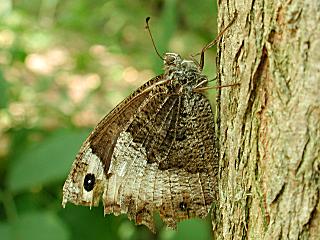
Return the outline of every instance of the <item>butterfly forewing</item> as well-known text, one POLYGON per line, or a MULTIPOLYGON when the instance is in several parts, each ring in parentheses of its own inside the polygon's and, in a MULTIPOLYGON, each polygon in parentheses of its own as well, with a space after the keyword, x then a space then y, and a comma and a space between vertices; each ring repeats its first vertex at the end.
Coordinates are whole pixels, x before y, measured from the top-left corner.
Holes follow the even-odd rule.
POLYGON ((107 115, 100 122, 94 130, 87 140, 94 153, 96 153, 104 164, 105 170, 107 171, 109 167, 111 158, 113 151, 114 146, 121 131, 133 120, 136 113, 139 107, 149 94, 150 90, 145 90, 149 87, 158 82, 163 78, 162 75, 156 77, 149 81, 138 89, 131 95, 128 97, 117 106, 107 115))

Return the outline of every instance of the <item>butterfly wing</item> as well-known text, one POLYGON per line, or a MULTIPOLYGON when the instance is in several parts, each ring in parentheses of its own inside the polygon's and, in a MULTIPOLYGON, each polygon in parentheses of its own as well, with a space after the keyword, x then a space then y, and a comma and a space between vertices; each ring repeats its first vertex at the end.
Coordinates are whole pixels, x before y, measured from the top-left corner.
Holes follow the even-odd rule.
POLYGON ((175 228, 177 222, 193 217, 206 217, 214 198, 216 182, 217 164, 213 160, 218 158, 215 149, 213 116, 210 104, 204 95, 195 93, 188 94, 165 91, 159 85, 159 89, 155 89, 152 93, 152 97, 146 98, 139 108, 138 112, 125 130, 121 132, 115 146, 110 168, 108 172, 107 186, 103 199, 105 207, 105 213, 125 213, 138 224, 143 224, 154 230, 153 214, 160 211, 160 216, 169 227, 175 228))
POLYGON ((154 232, 155 228, 153 218, 154 212, 159 212, 162 219, 169 227, 174 228, 179 221, 193 217, 198 217, 202 218, 206 216, 215 197, 217 183, 215 181, 218 168, 216 143, 214 132, 214 121, 210 103, 204 95, 194 92, 193 88, 199 84, 202 80, 193 63, 191 67, 189 62, 181 62, 176 54, 168 54, 168 63, 174 63, 172 70, 171 66, 165 66, 165 74, 151 80, 137 90, 120 104, 100 122, 84 143, 73 165, 63 189, 63 206, 69 201, 76 204, 93 206, 98 204, 101 196, 104 204, 104 212, 118 214, 125 213, 138 224, 144 224, 154 232))
POLYGON ((112 154, 120 132, 129 124, 137 110, 148 94, 151 89, 150 87, 162 82, 163 76, 161 75, 152 79, 140 87, 132 94, 124 100, 102 119, 82 145, 71 168, 69 175, 63 187, 63 199, 62 204, 65 205, 68 201, 78 205, 85 205, 94 206, 98 205, 101 195, 104 190, 106 179, 106 174, 108 171, 112 154), (85 177, 89 174, 93 174, 95 178, 93 183, 94 187, 91 192, 84 189, 84 185, 85 177))

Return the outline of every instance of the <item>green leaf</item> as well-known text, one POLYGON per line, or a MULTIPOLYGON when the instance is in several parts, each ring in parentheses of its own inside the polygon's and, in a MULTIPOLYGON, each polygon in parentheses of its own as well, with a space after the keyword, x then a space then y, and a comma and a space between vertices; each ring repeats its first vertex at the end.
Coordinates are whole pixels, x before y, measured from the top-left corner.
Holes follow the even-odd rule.
POLYGON ((6 223, 0 223, 0 235, 2 240, 5 240, 12 239, 11 230, 11 225, 10 225, 6 223))
POLYGON ((195 239, 200 240, 208 240, 213 238, 210 235, 210 225, 207 220, 195 219, 191 219, 189 220, 183 221, 178 224, 178 228, 177 231, 166 229, 165 230, 161 232, 160 239, 163 240, 191 240, 195 239))
POLYGON ((79 149, 82 142, 87 134, 87 132, 81 131, 73 131, 61 130, 56 132, 38 144, 24 149, 13 162, 9 170, 9 187, 11 191, 16 192, 40 186, 57 181, 62 181, 67 175, 71 167, 71 164, 74 159, 76 154, 79 149))
POLYGON ((35 240, 39 239, 40 240, 44 239, 49 240, 53 240, 58 239, 60 240, 69 239, 69 233, 65 225, 55 214, 48 212, 29 212, 20 216, 18 220, 13 224, 11 233, 14 239, 35 240))
POLYGON ((8 102, 8 93, 7 88, 8 90, 8 84, 4 78, 4 77, 1 71, 0 72, 0 108, 5 108, 7 106, 8 102))
POLYGON ((89 207, 77 206, 71 205, 73 204, 68 204, 66 208, 61 211, 61 215, 64 220, 69 227, 70 231, 72 234, 72 239, 91 239, 100 240, 111 239, 115 240, 120 239, 117 233, 119 228, 126 217, 124 216, 120 216, 116 217, 112 215, 106 215, 104 218, 103 210, 102 206, 95 208, 90 209, 89 207))

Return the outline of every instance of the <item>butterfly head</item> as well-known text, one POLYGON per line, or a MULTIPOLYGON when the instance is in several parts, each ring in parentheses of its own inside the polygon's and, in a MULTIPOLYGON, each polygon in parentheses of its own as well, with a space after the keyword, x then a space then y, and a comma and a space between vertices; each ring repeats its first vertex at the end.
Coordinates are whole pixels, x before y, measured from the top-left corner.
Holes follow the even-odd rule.
POLYGON ((180 70, 180 71, 184 69, 189 69, 193 71, 197 71, 197 66, 193 60, 183 60, 179 54, 175 53, 165 53, 163 58, 164 60, 164 64, 165 72, 170 72, 180 70))
POLYGON ((164 62, 164 65, 168 67, 171 66, 178 66, 180 65, 182 60, 179 54, 175 53, 165 53, 163 58, 164 62))
POLYGON ((94 206, 98 205, 103 191, 106 180, 104 173, 104 169, 103 165, 100 160, 92 151, 90 147, 87 147, 79 154, 73 164, 69 175, 63 187, 63 199, 62 204, 64 208, 67 202, 71 202, 77 205, 94 206))

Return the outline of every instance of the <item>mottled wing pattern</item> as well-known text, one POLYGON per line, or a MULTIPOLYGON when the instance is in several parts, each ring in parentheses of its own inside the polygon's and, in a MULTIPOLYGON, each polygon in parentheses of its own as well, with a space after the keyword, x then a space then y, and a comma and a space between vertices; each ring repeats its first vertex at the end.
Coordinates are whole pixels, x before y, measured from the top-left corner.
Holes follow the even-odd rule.
POLYGON ((126 100, 102 120, 85 142, 75 162, 64 187, 64 197, 63 204, 70 201, 76 204, 89 205, 97 205, 102 194, 105 212, 117 214, 125 213, 138 224, 144 224, 154 231, 153 214, 158 211, 167 226, 174 228, 179 221, 193 217, 203 218, 207 215, 211 205, 215 198, 218 163, 214 130, 214 119, 210 104, 206 97, 202 94, 193 90, 207 79, 200 74, 195 64, 190 61, 181 60, 180 56, 169 52, 165 57, 165 73, 157 79, 151 80, 126 100))
POLYGON ((139 113, 125 131, 121 133, 116 144, 109 171, 110 176, 107 182, 108 188, 104 197, 105 209, 106 213, 126 213, 139 224, 146 224, 150 229, 154 229, 153 220, 153 213, 159 211, 161 217, 167 225, 174 228, 179 221, 193 217, 205 217, 213 201, 216 183, 217 164, 212 161, 215 156, 213 133, 213 122, 210 105, 206 98, 200 94, 193 94, 191 99, 188 95, 170 95, 163 93, 146 100, 139 109, 139 113), (157 106, 156 112, 152 106, 157 106))
POLYGON ((78 205, 94 206, 98 205, 101 195, 105 189, 106 175, 109 168, 111 159, 115 145, 120 134, 132 120, 139 107, 148 95, 152 86, 155 84, 159 83, 163 80, 163 76, 161 75, 152 79, 143 85, 114 108, 109 114, 104 117, 91 133, 81 147, 81 148, 74 161, 67 179, 63 187, 63 207, 69 201, 78 205), (84 187, 84 182, 86 175, 91 173, 95 176, 94 189, 91 191, 87 191, 84 187))
MULTIPOLYGON (((118 137, 120 133, 133 119, 139 107, 149 94, 153 85, 160 82, 164 77, 161 75, 152 79, 139 88, 132 94, 124 100, 118 105, 107 115, 103 118, 90 135, 86 141, 90 146, 93 152, 97 154, 100 158, 103 163, 106 170, 109 168, 111 157, 113 153, 113 149, 118 137)), ((82 145, 86 148, 86 143, 82 145)), ((83 152, 81 149, 79 153, 83 152)))

